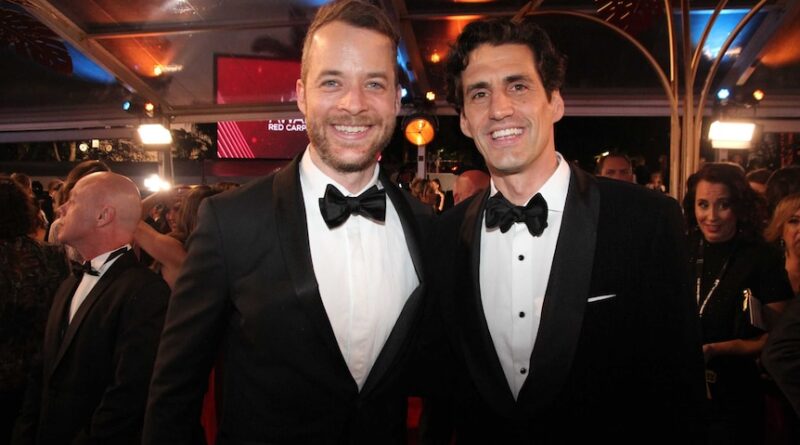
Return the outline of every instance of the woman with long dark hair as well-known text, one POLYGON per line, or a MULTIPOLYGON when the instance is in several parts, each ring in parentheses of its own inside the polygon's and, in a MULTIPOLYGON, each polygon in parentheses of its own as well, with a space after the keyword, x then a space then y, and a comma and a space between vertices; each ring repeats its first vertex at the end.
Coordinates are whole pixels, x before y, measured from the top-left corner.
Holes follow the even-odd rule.
POLYGON ((767 338, 767 328, 782 310, 785 301, 793 297, 779 252, 762 239, 764 205, 748 184, 741 166, 724 163, 708 163, 689 178, 683 204, 689 228, 697 305, 702 328, 703 350, 706 361, 706 377, 712 409, 709 430, 709 443, 742 444, 762 443, 764 436, 763 397, 756 360, 767 338))
POLYGON ((64 251, 58 246, 45 244, 31 237, 30 233, 37 225, 38 210, 31 196, 14 181, 7 177, 0 177, 0 259, 0 444, 9 440, 13 423, 19 413, 28 376, 33 364, 39 357, 48 313, 54 293, 69 271, 64 251))

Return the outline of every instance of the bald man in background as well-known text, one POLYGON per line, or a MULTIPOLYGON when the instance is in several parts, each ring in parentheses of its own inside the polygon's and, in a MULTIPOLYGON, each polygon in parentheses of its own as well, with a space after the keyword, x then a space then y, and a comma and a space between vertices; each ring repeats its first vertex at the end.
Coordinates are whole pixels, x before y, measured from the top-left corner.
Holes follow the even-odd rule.
POLYGON ((489 186, 490 178, 488 174, 479 170, 468 170, 459 175, 453 188, 454 204, 457 204, 489 186))
POLYGON ((141 213, 140 194, 134 183, 125 177, 107 172, 90 174, 78 181, 67 202, 59 209, 63 223, 59 237, 61 242, 74 248, 88 261, 74 268, 74 273, 63 282, 55 295, 46 326, 41 366, 37 366, 26 394, 25 406, 17 423, 13 444, 73 444, 94 443, 139 444, 147 391, 168 301, 169 288, 162 279, 137 261, 130 244, 141 213))

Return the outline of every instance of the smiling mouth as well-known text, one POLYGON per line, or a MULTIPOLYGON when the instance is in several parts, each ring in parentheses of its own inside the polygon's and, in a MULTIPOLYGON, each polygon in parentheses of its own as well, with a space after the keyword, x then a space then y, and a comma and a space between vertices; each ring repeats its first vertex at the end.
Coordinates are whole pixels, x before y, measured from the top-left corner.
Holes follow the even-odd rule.
POLYGON ((365 132, 371 127, 362 125, 355 126, 351 125, 333 125, 335 130, 346 135, 357 135, 365 132))
POLYGON ((510 138, 522 134, 523 132, 522 128, 507 128, 505 129, 498 130, 491 132, 491 138, 494 140, 501 140, 506 138, 510 138))

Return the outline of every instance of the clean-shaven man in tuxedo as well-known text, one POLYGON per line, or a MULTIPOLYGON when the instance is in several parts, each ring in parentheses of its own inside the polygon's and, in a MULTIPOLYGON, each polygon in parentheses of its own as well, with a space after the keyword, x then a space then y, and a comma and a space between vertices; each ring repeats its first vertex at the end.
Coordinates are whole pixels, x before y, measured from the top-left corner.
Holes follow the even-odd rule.
POLYGON ((392 185, 376 161, 392 134, 400 104, 396 59, 397 35, 382 10, 360 1, 337 1, 321 7, 311 25, 304 43, 301 78, 297 83, 298 105, 306 119, 310 142, 305 152, 280 171, 234 191, 206 199, 200 209, 199 224, 189 242, 188 255, 171 300, 152 381, 145 424, 144 443, 184 444, 197 438, 196 426, 209 369, 219 356, 222 401, 218 443, 403 443, 405 434, 405 400, 402 375, 419 318, 424 282, 420 249, 420 233, 415 218, 429 218, 429 209, 412 201, 392 185))
POLYGON ((77 182, 68 200, 60 209, 62 223, 59 239, 79 252, 87 261, 63 282, 55 295, 46 326, 41 366, 35 370, 16 429, 13 444, 140 444, 148 387, 169 297, 169 288, 160 277, 139 263, 130 245, 141 214, 139 190, 128 178, 108 172, 90 174, 77 182))
POLYGON ((455 399, 455 432, 458 443, 573 443, 586 438, 624 443, 634 440, 645 442, 690 434, 705 394, 698 325, 688 285, 688 266, 680 209, 675 201, 630 184, 593 177, 574 167, 555 150, 553 126, 565 113, 561 92, 565 62, 544 31, 527 20, 515 24, 509 18, 469 23, 457 40, 448 57, 447 74, 463 132, 474 140, 491 173, 490 187, 453 209, 437 222, 436 244, 438 275, 433 278, 431 296, 453 358, 441 372, 455 399))

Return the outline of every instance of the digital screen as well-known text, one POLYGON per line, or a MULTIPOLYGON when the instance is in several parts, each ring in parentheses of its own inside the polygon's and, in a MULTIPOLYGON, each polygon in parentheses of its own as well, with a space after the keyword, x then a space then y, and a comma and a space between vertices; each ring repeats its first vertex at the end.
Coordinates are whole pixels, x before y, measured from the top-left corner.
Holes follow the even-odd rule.
MULTIPOLYGON (((295 84, 300 75, 300 60, 290 60, 229 56, 216 56, 216 100, 218 104, 242 104, 296 102, 295 84)), ((304 119, 288 118, 262 121, 223 121, 218 123, 218 158, 244 158, 291 159, 305 148, 308 143, 304 119)))

